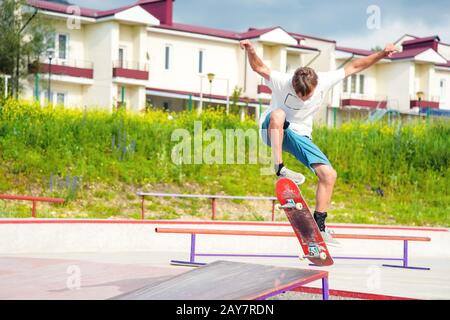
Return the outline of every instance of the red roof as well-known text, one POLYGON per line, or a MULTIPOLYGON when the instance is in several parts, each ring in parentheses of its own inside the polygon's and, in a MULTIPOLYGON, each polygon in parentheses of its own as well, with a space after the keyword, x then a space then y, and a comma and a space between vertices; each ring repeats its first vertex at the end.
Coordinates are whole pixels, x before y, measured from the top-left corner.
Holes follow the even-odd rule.
POLYGON ((258 29, 254 28, 250 28, 247 32, 241 33, 239 33, 240 40, 241 39, 249 39, 256 38, 260 36, 277 28, 283 29, 280 27, 272 27, 270 28, 258 29))
MULTIPOLYGON (((418 48, 405 49, 401 52, 396 53, 392 55, 389 59, 396 60, 404 59, 413 58, 431 48, 429 47, 416 47, 418 48)), ((370 55, 374 53, 373 51, 359 49, 344 47, 336 47, 336 50, 364 56, 366 56, 370 55)), ((422 40, 426 38, 424 38, 412 40, 410 41, 414 41, 413 44, 415 44, 421 41, 430 41, 430 39, 435 39, 432 37, 429 38, 426 39, 428 40, 422 40)))
POLYGON ((190 25, 178 23, 173 23, 172 25, 162 24, 158 26, 155 26, 155 28, 167 29, 192 33, 207 35, 215 36, 225 38, 234 39, 238 39, 239 35, 238 33, 231 31, 222 30, 218 29, 203 27, 190 25))
POLYGON ((440 67, 445 67, 450 68, 450 61, 446 61, 448 62, 446 64, 442 64, 436 65, 440 67))
MULTIPOLYGON (((62 13, 67 14, 67 10, 70 6, 70 5, 40 0, 28 0, 28 4, 36 8, 54 12, 62 13)), ((96 18, 104 17, 114 15, 114 14, 125 10, 133 7, 136 5, 131 5, 109 10, 98 10, 86 8, 80 8, 80 12, 81 16, 85 17, 96 18)))
POLYGON ((310 39, 323 41, 325 42, 336 43, 336 41, 318 37, 306 35, 292 32, 289 33, 289 34, 294 37, 297 37, 305 39, 310 39))
MULTIPOLYGON (((280 27, 262 28, 264 29, 251 28, 245 32, 238 32, 212 28, 176 23, 170 24, 162 24, 156 28, 175 30, 213 36, 236 40, 250 39, 258 37, 263 34, 280 27)), ((120 12, 138 5, 142 5, 150 3, 162 2, 164 0, 141 0, 136 3, 131 5, 109 10, 98 10, 86 8, 80 8, 80 13, 82 17, 99 18, 113 15, 116 13, 120 12)), ((68 5, 41 0, 28 0, 28 3, 32 6, 41 9, 54 12, 63 13, 67 13, 68 5)), ((286 32, 299 41, 307 38, 320 40, 335 43, 335 41, 323 39, 315 37, 303 35, 296 33, 286 32)), ((317 51, 317 49, 307 46, 299 45, 293 47, 317 51)))
POLYGON ((416 39, 404 41, 402 44, 403 46, 407 45, 405 46, 416 44, 433 41, 438 41, 439 43, 440 39, 439 36, 436 35, 436 36, 427 37, 423 38, 417 38, 416 36, 416 39))
MULTIPOLYGON (((192 33, 212 36, 240 41, 246 39, 250 39, 258 37, 265 33, 269 32, 277 28, 282 28, 280 27, 274 27, 262 29, 257 29, 253 28, 249 29, 249 31, 241 33, 236 32, 204 27, 190 25, 177 23, 173 23, 172 25, 162 24, 158 26, 153 26, 156 28, 172 30, 192 33)), ((297 45, 295 46, 290 46, 293 48, 297 48, 309 50, 318 51, 318 49, 312 47, 301 45, 297 45)))
POLYGON ((402 52, 396 53, 392 55, 391 59, 396 60, 402 59, 413 58, 418 55, 430 49, 431 48, 415 48, 411 49, 403 50, 402 52))

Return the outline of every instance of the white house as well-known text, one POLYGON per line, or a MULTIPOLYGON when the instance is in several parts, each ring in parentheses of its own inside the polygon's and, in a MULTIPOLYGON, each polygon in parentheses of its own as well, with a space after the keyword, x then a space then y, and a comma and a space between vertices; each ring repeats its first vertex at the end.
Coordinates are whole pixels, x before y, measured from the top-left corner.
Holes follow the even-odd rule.
MULTIPOLYGON (((38 0, 29 0, 29 4, 53 22, 56 32, 54 40, 54 57, 50 60, 48 56, 42 56, 40 74, 30 75, 25 84, 24 97, 46 100, 50 83, 50 97, 53 102, 72 107, 101 107, 110 109, 123 105, 132 110, 143 110, 147 104, 173 110, 182 110, 191 107, 199 109, 206 108, 208 104, 227 105, 235 87, 242 88, 240 104, 248 106, 248 112, 258 116, 261 108, 267 107, 271 97, 269 88, 263 85, 262 78, 251 70, 244 52, 239 46, 239 40, 249 39, 253 42, 258 53, 269 67, 277 71, 290 72, 301 66, 310 66, 319 71, 334 70, 359 57, 370 55, 371 51, 339 47, 334 40, 320 38, 289 31, 277 26, 261 29, 251 28, 243 32, 230 31, 177 23, 173 21, 173 0, 141 0, 133 5, 106 11, 93 10, 38 0)), ((405 35, 395 43, 402 47, 402 51, 391 58, 383 60, 361 74, 348 79, 341 85, 334 88, 316 120, 331 123, 333 117, 345 110, 347 114, 368 112, 374 109, 393 109, 407 114, 419 107, 450 109, 450 46, 441 42, 438 36, 423 38, 405 35)))

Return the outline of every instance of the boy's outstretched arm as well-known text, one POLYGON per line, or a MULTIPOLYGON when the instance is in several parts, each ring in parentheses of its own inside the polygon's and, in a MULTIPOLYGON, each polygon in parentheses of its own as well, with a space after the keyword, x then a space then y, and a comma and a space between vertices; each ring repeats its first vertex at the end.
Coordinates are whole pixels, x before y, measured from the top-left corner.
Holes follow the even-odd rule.
POLYGON ((246 50, 247 52, 249 61, 251 66, 253 70, 267 80, 270 80, 270 70, 257 55, 254 48, 252 43, 248 40, 244 40, 240 42, 240 46, 241 48, 246 50))
POLYGON ((384 58, 392 56, 393 53, 398 52, 397 48, 392 44, 388 44, 383 51, 378 52, 371 55, 367 57, 356 60, 351 63, 345 67, 345 71, 346 77, 360 72, 368 68, 380 60, 384 58))

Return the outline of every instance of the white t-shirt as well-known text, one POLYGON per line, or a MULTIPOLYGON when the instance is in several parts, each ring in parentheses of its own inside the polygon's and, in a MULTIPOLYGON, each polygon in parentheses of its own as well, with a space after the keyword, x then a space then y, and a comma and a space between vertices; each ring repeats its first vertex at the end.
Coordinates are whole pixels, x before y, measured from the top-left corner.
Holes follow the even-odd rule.
POLYGON ((270 80, 265 80, 265 84, 271 88, 272 92, 272 98, 270 107, 260 116, 260 128, 269 112, 279 108, 285 111, 286 115, 286 119, 290 124, 289 128, 303 136, 311 137, 313 124, 313 116, 319 109, 324 100, 329 89, 345 78, 345 70, 342 68, 338 70, 327 72, 318 72, 318 84, 312 97, 306 101, 301 100, 297 95, 292 85, 293 74, 286 74, 275 71, 271 71, 270 80))

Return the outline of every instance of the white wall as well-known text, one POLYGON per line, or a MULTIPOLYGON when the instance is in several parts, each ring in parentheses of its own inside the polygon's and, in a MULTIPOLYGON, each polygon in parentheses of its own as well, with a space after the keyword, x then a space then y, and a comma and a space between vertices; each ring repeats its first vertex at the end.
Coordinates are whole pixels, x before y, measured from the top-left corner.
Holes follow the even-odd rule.
POLYGON ((90 86, 87 91, 86 98, 90 105, 101 107, 110 110, 113 104, 113 99, 116 95, 112 81, 112 61, 117 60, 118 56, 119 40, 119 24, 115 22, 105 22, 86 26, 86 47, 89 48, 86 55, 90 61, 94 61, 94 85, 90 86))
POLYGON ((439 44, 438 47, 438 52, 446 59, 450 61, 450 45, 448 44, 439 44))
MULTIPOLYGON (((150 56, 150 79, 148 83, 148 87, 153 87, 174 90, 193 92, 200 92, 200 75, 198 71, 199 50, 204 50, 204 59, 203 74, 205 77, 207 73, 214 73, 217 78, 227 78, 230 82, 230 95, 234 86, 238 85, 243 88, 243 83, 239 81, 243 70, 240 63, 239 54, 240 49, 237 43, 227 43, 219 42, 203 39, 194 39, 176 35, 162 34, 149 31, 148 36, 148 45, 150 56), (170 69, 165 71, 165 49, 166 45, 171 45, 171 50, 170 69)), ((217 79, 212 82, 212 93, 225 96, 226 94, 226 81, 217 79)), ((210 87, 207 79, 203 79, 203 93, 209 94, 210 87)))
POLYGON ((441 70, 437 70, 435 71, 435 75, 433 83, 434 92, 440 97, 440 108, 450 110, 450 69, 447 71, 441 70), (445 83, 443 95, 441 94, 440 83, 441 80, 444 80, 445 83))
POLYGON ((387 96, 388 98, 389 107, 396 109, 403 111, 410 111, 410 97, 414 92, 413 88, 415 72, 415 68, 413 63, 408 61, 403 62, 396 62, 379 65, 377 67, 377 94, 387 96))
MULTIPOLYGON (((257 85, 262 83, 262 78, 251 70, 244 51, 240 49, 237 41, 189 35, 166 33, 160 29, 147 30, 143 25, 130 25, 112 21, 81 25, 79 29, 68 29, 65 20, 54 19, 55 31, 69 36, 69 60, 90 61, 94 63, 94 78, 93 85, 81 85, 68 82, 55 83, 59 91, 68 93, 67 105, 97 106, 111 109, 113 102, 119 98, 118 88, 121 84, 112 82, 112 62, 118 59, 118 50, 121 45, 126 46, 127 50, 126 60, 150 64, 148 87, 191 92, 200 92, 200 75, 198 71, 198 58, 199 50, 204 50, 204 59, 203 76, 210 72, 221 78, 229 79, 229 92, 227 92, 226 81, 217 79, 212 84, 212 93, 224 96, 231 94, 235 85, 244 89, 243 96, 258 99, 257 85), (165 70, 165 45, 171 45, 171 70, 165 70)), ((409 111, 409 100, 420 90, 426 93, 426 99, 433 100, 440 99, 442 107, 450 107, 450 92, 441 97, 440 80, 445 79, 447 93, 450 88, 449 72, 441 69, 435 70, 431 64, 421 65, 401 61, 384 64, 380 64, 364 72, 365 78, 365 94, 358 98, 379 100, 386 96, 404 111, 409 111)), ((273 45, 253 40, 257 53, 271 69, 285 72, 287 63, 291 65, 291 72, 296 68, 310 63, 317 53, 306 54, 288 52, 284 45, 273 45)), ((335 60, 335 43, 308 38, 302 41, 303 45, 317 48, 322 52, 309 66, 318 71, 334 71, 343 60, 335 60)), ((144 86, 127 84, 127 105, 134 110, 144 109, 146 97, 144 86)), ((333 88, 333 97, 328 97, 315 119, 322 122, 327 118, 326 105, 338 106, 342 91, 342 83, 333 88)), ((26 86, 24 93, 25 98, 33 98, 34 78, 24 82, 26 86)), ((439 53, 450 60, 450 46, 440 44, 439 53)), ((203 78, 203 93, 208 94, 210 90, 209 82, 203 78)))

